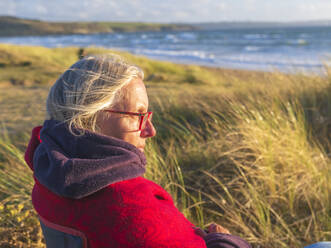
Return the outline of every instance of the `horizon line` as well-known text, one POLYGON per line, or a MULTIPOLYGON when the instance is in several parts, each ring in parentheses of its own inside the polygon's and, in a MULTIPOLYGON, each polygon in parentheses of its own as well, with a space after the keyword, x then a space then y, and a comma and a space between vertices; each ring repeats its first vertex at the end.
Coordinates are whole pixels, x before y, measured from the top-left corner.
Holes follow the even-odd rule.
POLYGON ((63 20, 52 20, 40 19, 29 17, 18 16, 6 15, 0 15, 0 17, 14 18, 19 19, 23 19, 32 21, 36 21, 49 22, 55 23, 59 22, 64 23, 87 22, 101 23, 101 22, 124 23, 144 23, 167 24, 188 24, 186 25, 195 24, 207 24, 230 23, 238 23, 242 24, 246 23, 263 24, 286 24, 309 23, 317 23, 326 22, 331 24, 331 19, 308 20, 292 20, 286 21, 256 20, 225 20, 213 21, 191 22, 186 22, 182 21, 174 22, 149 22, 147 21, 145 22, 137 20, 138 21, 122 21, 100 20, 73 20, 69 21, 63 20))

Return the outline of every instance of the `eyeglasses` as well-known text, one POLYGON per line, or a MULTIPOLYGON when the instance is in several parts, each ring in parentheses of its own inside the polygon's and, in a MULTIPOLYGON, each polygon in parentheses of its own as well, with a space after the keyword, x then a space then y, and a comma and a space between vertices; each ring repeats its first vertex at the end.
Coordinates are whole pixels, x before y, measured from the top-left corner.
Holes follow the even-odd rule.
POLYGON ((151 122, 153 113, 154 112, 150 111, 145 113, 127 112, 112 110, 102 110, 104 111, 114 113, 130 115, 139 116, 139 127, 138 131, 145 129, 147 121, 150 120, 151 122))

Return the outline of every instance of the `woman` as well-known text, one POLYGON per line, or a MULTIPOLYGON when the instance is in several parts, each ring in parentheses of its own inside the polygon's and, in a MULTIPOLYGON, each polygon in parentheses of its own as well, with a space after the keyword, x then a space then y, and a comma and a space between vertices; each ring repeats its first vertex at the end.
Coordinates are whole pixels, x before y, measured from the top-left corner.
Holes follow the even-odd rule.
POLYGON ((35 184, 32 194, 32 202, 39 216, 47 247, 94 247, 145 247, 149 248, 174 247, 250 247, 248 243, 238 237, 217 231, 227 231, 216 225, 209 226, 209 234, 195 227, 176 208, 170 195, 158 185, 142 177, 145 171, 146 160, 144 154, 145 140, 156 135, 156 131, 152 123, 152 112, 148 111, 149 104, 145 86, 143 82, 143 72, 137 67, 129 64, 115 56, 89 56, 80 60, 63 73, 50 90, 47 101, 47 119, 42 126, 34 128, 25 156, 27 163, 34 172, 35 184))

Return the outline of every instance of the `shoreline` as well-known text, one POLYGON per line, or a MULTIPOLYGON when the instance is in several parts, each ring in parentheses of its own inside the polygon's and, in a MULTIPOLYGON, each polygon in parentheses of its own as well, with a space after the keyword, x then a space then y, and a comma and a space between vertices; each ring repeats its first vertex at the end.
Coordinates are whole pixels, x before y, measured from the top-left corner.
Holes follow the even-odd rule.
MULTIPOLYGON (((241 74, 275 74, 294 75, 298 74, 306 76, 320 76, 322 77, 327 76, 327 67, 326 63, 318 69, 308 69, 304 70, 301 68, 289 68, 285 70, 281 70, 277 68, 270 68, 270 70, 265 70, 257 68, 243 68, 232 66, 234 67, 229 66, 207 65, 203 63, 199 63, 180 61, 173 61, 169 59, 164 59, 160 57, 149 57, 143 54, 135 54, 129 51, 122 49, 115 49, 117 48, 110 49, 105 47, 99 46, 88 46, 84 47, 76 46, 51 47, 47 47, 38 45, 28 45, 20 44, 4 43, 0 42, 0 46, 6 46, 19 47, 23 48, 25 47, 29 48, 42 49, 74 49, 87 50, 91 49, 102 50, 106 52, 111 52, 129 54, 132 56, 139 57, 152 61, 162 62, 166 63, 170 63, 181 66, 191 66, 200 67, 208 70, 217 71, 221 71, 230 73, 241 74)), ((0 60, 0 70, 2 65, 1 62, 1 57, 0 60)))
POLYGON ((153 83, 187 83, 193 85, 212 85, 223 84, 228 81, 245 80, 249 82, 253 80, 258 81, 262 81, 266 78, 275 78, 281 75, 285 77, 294 77, 299 76, 308 77, 322 77, 327 76, 327 73, 320 74, 314 73, 304 73, 300 72, 292 73, 287 73, 280 71, 270 71, 217 67, 192 64, 175 63, 170 61, 151 59, 145 56, 137 55, 124 51, 113 50, 97 47, 90 47, 84 48, 76 47, 48 48, 40 46, 34 46, 16 45, 0 43, 0 83, 9 83, 12 85, 43 85, 52 83, 63 71, 74 63, 82 56, 90 54, 104 54, 111 53, 118 54, 123 57, 142 68, 145 73, 145 81, 153 83))

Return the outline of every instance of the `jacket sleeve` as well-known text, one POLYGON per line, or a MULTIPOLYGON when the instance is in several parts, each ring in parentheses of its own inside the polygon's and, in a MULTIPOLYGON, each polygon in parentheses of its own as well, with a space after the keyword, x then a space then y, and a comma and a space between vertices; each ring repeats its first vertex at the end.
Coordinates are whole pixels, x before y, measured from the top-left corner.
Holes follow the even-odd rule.
POLYGON ((239 237, 234 235, 221 233, 210 233, 205 237, 205 241, 207 246, 207 248, 251 248, 250 244, 246 241, 239 237))

